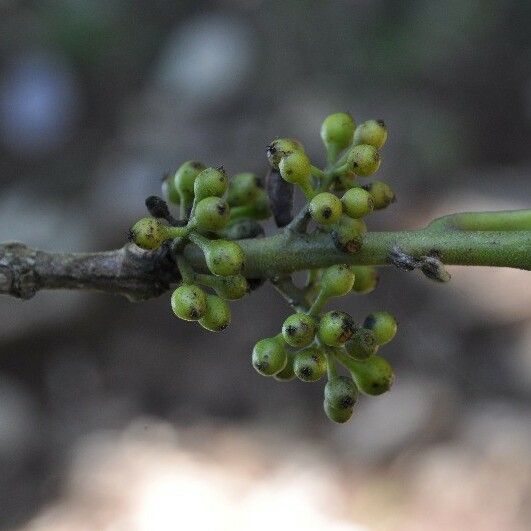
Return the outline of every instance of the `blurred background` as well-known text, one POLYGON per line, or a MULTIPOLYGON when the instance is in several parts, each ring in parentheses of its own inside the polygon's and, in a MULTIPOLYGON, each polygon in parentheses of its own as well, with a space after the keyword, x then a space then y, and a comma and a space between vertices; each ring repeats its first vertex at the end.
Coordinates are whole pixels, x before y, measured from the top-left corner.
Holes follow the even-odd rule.
MULTIPOLYGON (((176 530, 187 525, 194 529, 223 530, 286 528, 312 530, 525 530, 531 526, 531 275, 519 271, 453 267, 449 285, 436 285, 416 274, 382 269, 379 290, 365 297, 351 297, 339 305, 360 320, 371 310, 389 310, 399 318, 399 335, 384 353, 397 370, 393 391, 377 399, 362 399, 350 424, 335 426, 322 413, 322 385, 293 382, 284 384, 258 376, 250 366, 250 352, 256 339, 275 333, 290 309, 268 285, 233 305, 233 325, 219 336, 173 318, 168 295, 139 305, 104 294, 42 292, 29 302, 0 299, 0 528, 23 530, 176 530)), ((369 229, 419 228, 435 216, 459 210, 530 208, 531 126, 531 3, 521 0, 304 1, 0 0, 0 241, 13 240, 56 251, 105 250, 123 245, 129 225, 145 214, 144 197, 159 193, 161 174, 192 158, 237 171, 266 172, 265 146, 277 135, 300 138, 314 161, 323 162, 318 126, 327 114, 348 109, 358 121, 383 117, 390 131, 379 175, 397 191, 398 203, 370 220, 369 229)))

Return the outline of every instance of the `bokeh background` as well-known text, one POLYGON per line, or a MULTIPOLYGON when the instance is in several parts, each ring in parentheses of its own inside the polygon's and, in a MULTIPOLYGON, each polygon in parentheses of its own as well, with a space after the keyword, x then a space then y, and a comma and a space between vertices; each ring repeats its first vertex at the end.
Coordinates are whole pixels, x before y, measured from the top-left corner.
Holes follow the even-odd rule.
MULTIPOLYGON (((250 364, 250 351, 256 339, 274 333, 290 309, 268 285, 233 306, 233 326, 218 336, 173 318, 168 296, 138 305, 104 294, 42 292, 29 302, 0 299, 0 528, 39 531, 219 529, 392 530, 524 530, 531 526, 531 276, 527 273, 509 270, 451 268, 452 283, 437 286, 416 274, 383 269, 379 289, 372 294, 339 303, 360 320, 370 310, 386 309, 396 314, 401 325, 396 339, 384 352, 397 370, 397 382, 388 396, 362 400, 350 425, 334 426, 323 416, 321 384, 281 383, 257 376, 250 364)), ((332 111, 349 110, 358 121, 383 117, 391 130, 379 175, 397 191, 398 203, 370 219, 370 229, 417 228, 436 216, 458 210, 530 208, 531 126, 531 3, 521 0, 304 1, 0 0, 0 241, 15 240, 57 251, 103 250, 123 245, 129 225, 144 214, 144 197, 158 192, 162 173, 193 157, 234 171, 266 172, 264 148, 275 135, 298 137, 316 162, 324 159, 318 132, 321 120, 332 111)))

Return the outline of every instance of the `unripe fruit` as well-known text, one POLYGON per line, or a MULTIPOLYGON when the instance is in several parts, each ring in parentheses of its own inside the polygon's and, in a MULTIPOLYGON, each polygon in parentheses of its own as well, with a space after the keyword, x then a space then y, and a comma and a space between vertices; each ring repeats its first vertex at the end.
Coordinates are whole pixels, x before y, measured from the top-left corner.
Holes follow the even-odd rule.
POLYGON ((357 401, 358 397, 358 390, 355 383, 352 378, 345 376, 336 376, 329 380, 326 385, 324 392, 325 400, 332 408, 340 410, 351 409, 357 401))
POLYGON ((262 189, 258 189, 256 196, 253 202, 245 205, 237 206, 231 208, 230 220, 233 221, 238 219, 249 218, 260 220, 268 219, 271 215, 271 212, 269 198, 266 192, 262 189))
POLYGON ((222 229, 228 222, 230 214, 230 210, 228 204, 224 200, 217 197, 208 197, 199 201, 196 205, 194 216, 194 220, 195 226, 201 230, 210 231, 216 231, 222 229))
POLYGON ((335 225, 331 235, 333 241, 337 249, 346 253, 354 253, 359 252, 362 246, 362 235, 366 229, 364 223, 358 220, 343 216, 339 222, 335 225))
POLYGON ((305 186, 310 183, 311 173, 311 164, 309 159, 303 151, 296 151, 281 158, 279 165, 279 170, 282 177, 285 181, 301 186, 305 186))
POLYGON ((252 204, 257 199, 258 195, 261 190, 260 185, 260 181, 254 173, 244 172, 235 175, 231 178, 227 196, 227 200, 230 206, 239 206, 252 204))
POLYGON ((353 291, 360 294, 366 294, 371 292, 378 286, 379 276, 377 271, 374 267, 368 266, 353 266, 352 269, 355 275, 355 279, 353 287, 353 291))
POLYGON ((374 201, 370 193, 362 188, 350 188, 343 196, 341 200, 344 212, 350 217, 357 219, 362 218, 371 213, 374 208, 374 201))
POLYGON ((163 178, 162 185, 162 189, 163 195, 167 201, 176 204, 180 204, 180 196, 178 191, 175 185, 174 174, 168 174, 163 178))
POLYGON ((325 413, 330 420, 334 422, 342 424, 348 421, 351 417, 353 413, 353 408, 341 409, 334 408, 327 400, 324 399, 323 406, 325 413))
POLYGON ((359 176, 367 176, 371 175, 377 171, 380 165, 380 157, 377 149, 370 145, 362 144, 353 147, 348 154, 347 159, 347 165, 349 169, 359 176))
POLYGON ((340 112, 340 113, 331 114, 323 121, 320 132, 321 137, 325 145, 329 145, 334 144, 340 150, 344 149, 351 144, 354 134, 355 124, 352 118, 349 114, 340 112))
POLYGON ((243 266, 245 256, 240 246, 234 242, 222 240, 213 240, 203 246, 203 251, 205 256, 205 260, 208 268, 214 275, 223 276, 229 276, 239 274, 243 266))
POLYGON ((267 147, 266 152, 267 157, 272 168, 277 169, 282 158, 296 151, 300 151, 304 152, 302 145, 297 140, 286 138, 277 138, 267 147))
POLYGON ((300 380, 308 382, 316 381, 324 375, 327 369, 327 362, 324 353, 316 347, 308 347, 296 353, 294 361, 294 370, 295 374, 300 380))
POLYGON ((345 343, 345 348, 348 354, 355 359, 360 360, 364 360, 376 353, 379 347, 378 343, 374 334, 371 330, 364 328, 359 328, 354 333, 351 339, 345 343))
POLYGON ((153 217, 146 217, 137 221, 130 230, 129 235, 130 240, 143 249, 148 250, 158 249, 165 240, 169 238, 168 230, 167 226, 163 224, 161 220, 153 217))
POLYGON ((348 314, 344 312, 335 310, 324 314, 321 319, 318 331, 319 339, 326 345, 334 347, 341 347, 352 337, 355 327, 352 317, 348 314))
POLYGON ((241 298, 249 292, 249 285, 246 278, 241 275, 233 275, 229 276, 223 276, 213 277, 213 288, 219 297, 226 300, 236 300, 241 298))
POLYGON ((208 294, 206 300, 206 310, 204 316, 199 321, 200 325, 207 330, 214 332, 218 332, 227 328, 231 320, 231 313, 229 305, 221 298, 217 296, 208 294))
POLYGON ((259 373, 265 376, 272 376, 283 370, 287 363, 287 352, 283 340, 277 336, 272 338, 266 338, 259 341, 255 344, 252 355, 252 365, 259 373))
POLYGON ((342 208, 341 201, 334 194, 327 192, 317 194, 310 202, 309 210, 312 217, 317 224, 327 225, 335 223, 339 220, 342 214, 342 208))
POLYGON ((191 203, 194 195, 194 183, 198 174, 205 169, 205 166, 201 163, 197 161, 187 161, 179 167, 174 176, 174 185, 180 195, 182 200, 186 203, 191 203))
POLYGON ((285 366, 281 371, 274 375, 274 378, 279 381, 290 381, 295 378, 294 365, 294 361, 295 353, 287 351, 287 362, 285 366))
POLYGON ((381 181, 375 181, 370 184, 363 187, 372 195, 374 205, 374 209, 378 210, 386 208, 388 206, 396 200, 395 195, 392 189, 385 183, 381 181))
POLYGON ((316 329, 316 325, 313 318, 303 313, 297 313, 288 317, 284 322, 282 328, 282 334, 286 343, 294 347, 304 347, 310 344, 314 340, 316 329))
POLYGON ((363 324, 363 327, 372 331, 378 344, 383 345, 391 341, 394 337, 397 331, 397 323, 395 318, 390 313, 381 311, 379 312, 375 312, 367 316, 363 324))
POLYGON ((200 173, 197 176, 194 183, 194 193, 196 201, 200 201, 205 198, 212 197, 221 197, 226 191, 228 187, 228 178, 223 168, 222 167, 217 169, 211 167, 205 169, 200 173))
POLYGON ((370 145, 379 150, 385 143, 387 139, 387 128, 383 120, 368 120, 357 127, 354 133, 354 142, 356 145, 361 144, 365 144, 370 145))
POLYGON ((351 267, 346 264, 338 264, 329 267, 323 271, 321 279, 321 288, 322 292, 325 297, 336 297, 345 295, 350 292, 353 286, 355 278, 351 267))
POLYGON ((191 284, 181 284, 173 293, 171 297, 171 303, 172 309, 176 316, 184 320, 191 321, 199 320, 204 316, 207 309, 207 297, 204 291, 198 286, 191 284))
POLYGON ((376 396, 388 391, 394 382, 394 373, 392 368, 386 360, 376 355, 374 355, 364 361, 351 360, 348 365, 356 384, 360 391, 367 395, 376 396))

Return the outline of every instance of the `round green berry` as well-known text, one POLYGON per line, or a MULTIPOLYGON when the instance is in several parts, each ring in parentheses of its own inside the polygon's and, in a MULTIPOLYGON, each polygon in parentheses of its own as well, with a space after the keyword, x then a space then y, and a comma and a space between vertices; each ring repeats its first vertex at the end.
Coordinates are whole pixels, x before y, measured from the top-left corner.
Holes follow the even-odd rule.
POLYGON ((341 112, 339 113, 331 114, 323 121, 320 132, 321 137, 325 145, 329 145, 334 144, 340 150, 344 149, 351 144, 354 134, 355 124, 351 116, 346 113, 341 112))
POLYGON ((194 195, 194 183, 198 174, 206 168, 201 162, 195 161, 187 161, 179 167, 174 176, 174 185, 180 196, 181 200, 185 203, 191 203, 194 195))
POLYGON ((226 201, 217 197, 208 197, 199 201, 196 205, 194 213, 194 225, 201 230, 210 231, 216 231, 222 229, 228 222, 230 214, 230 209, 226 201))
POLYGON ((286 343, 294 347, 304 347, 310 344, 314 339, 316 331, 316 325, 313 318, 303 313, 297 313, 288 317, 284 322, 282 328, 282 334, 286 343))
POLYGON ((380 165, 380 156, 376 148, 370 145, 362 144, 353 147, 349 152, 347 158, 347 165, 349 169, 359 176, 367 176, 371 175, 377 171, 380 165))
POLYGON ((261 190, 260 185, 260 181, 254 173, 244 172, 235 175, 231 178, 227 198, 228 202, 230 206, 239 206, 252 204, 257 199, 258 195, 261 190))
POLYGON ((379 150, 385 143, 387 139, 387 128, 385 122, 382 120, 368 120, 357 127, 354 133, 354 142, 356 145, 363 144, 370 145, 379 150))
POLYGON ((295 378, 294 365, 294 361, 295 353, 287 351, 287 362, 285 366, 281 371, 274 375, 274 378, 279 381, 290 381, 295 378))
POLYGON ((302 145, 297 140, 286 138, 277 138, 267 147, 266 152, 267 157, 270 164, 274 169, 278 169, 280 161, 282 158, 296 151, 300 151, 304 152, 302 145))
POLYGON ((323 405, 324 410, 326 415, 331 421, 342 424, 348 421, 351 417, 353 413, 353 408, 339 409, 335 408, 326 400, 324 400, 323 405))
POLYGON ((375 181, 365 187, 364 187, 371 195, 373 199, 374 209, 378 210, 383 209, 387 207, 396 200, 395 195, 392 189, 385 183, 381 181, 375 181))
POLYGON ((305 153, 301 151, 296 151, 281 158, 279 165, 279 170, 282 177, 285 181, 301 186, 305 186, 310 183, 311 175, 311 164, 309 159, 305 153))
POLYGON ((174 174, 168 174, 163 178, 162 183, 162 190, 164 198, 169 202, 175 204, 180 204, 180 195, 175 185, 174 174))
POLYGON ((351 409, 357 401, 358 397, 358 389, 352 378, 345 376, 336 376, 329 380, 326 385, 324 392, 325 400, 332 408, 340 410, 351 409))
POLYGON ((283 340, 277 336, 272 338, 266 338, 259 341, 255 344, 252 355, 252 365, 259 373, 265 376, 272 376, 278 373, 284 369, 287 363, 287 352, 283 340))
POLYGON ((325 354, 319 349, 315 347, 308 347, 296 353, 294 361, 294 370, 296 377, 303 381, 310 382, 319 380, 325 373, 327 369, 327 363, 325 354))
POLYGON ((221 298, 217 296, 208 294, 206 300, 206 310, 204 316, 199 321, 200 325, 207 330, 214 332, 220 332, 229 326, 231 319, 231 311, 229 305, 221 298))
POLYGON ((352 337, 355 327, 352 317, 348 314, 346 312, 334 310, 324 314, 321 319, 319 326, 318 333, 319 339, 326 345, 334 347, 341 347, 352 337))
POLYGON ((357 219, 362 218, 371 213, 374 208, 374 202, 371 194, 362 188, 355 187, 348 190, 343 196, 341 200, 344 212, 350 217, 357 219))
POLYGON ((381 311, 379 312, 374 312, 367 316, 363 324, 363 327, 373 332, 376 340, 379 345, 383 345, 391 341, 397 333, 397 323, 395 318, 388 312, 381 311))
POLYGON ((353 288, 352 288, 354 292, 361 294, 366 294, 371 292, 377 287, 379 280, 379 276, 377 271, 374 267, 368 266, 353 266, 352 270, 353 270, 355 277, 353 288))
POLYGON ((239 274, 243 266, 245 256, 240 246, 234 242, 223 240, 213 240, 206 245, 203 250, 205 256, 205 260, 208 268, 214 275, 223 276, 230 276, 239 274))
POLYGON ((345 349, 350 356, 358 360, 364 360, 376 353, 379 347, 379 346, 374 333, 370 330, 365 328, 358 328, 353 334, 351 339, 345 343, 345 349))
POLYGON ((175 290, 171 297, 171 303, 172 309, 176 316, 184 320, 191 321, 195 321, 200 319, 205 315, 207 308, 207 297, 204 291, 198 286, 191 284, 184 283, 175 290))
POLYGON ((321 279, 321 289, 325 297, 336 297, 345 295, 351 291, 355 280, 355 276, 350 265, 345 264, 339 264, 328 267, 323 273, 321 279))
POLYGON ((376 396, 384 393, 390 389, 394 381, 394 373, 392 368, 386 360, 379 356, 374 355, 363 361, 351 360, 348 365, 355 382, 360 391, 367 395, 376 396))
POLYGON ((339 222, 334 227, 331 233, 332 239, 337 249, 346 253, 355 253, 360 251, 362 244, 362 235, 366 228, 360 220, 353 219, 346 216, 343 216, 339 222))
POLYGON ((196 201, 199 201, 205 198, 212 197, 221 197, 227 191, 228 185, 228 178, 223 168, 214 168, 210 167, 205 169, 200 173, 197 176, 194 182, 194 193, 196 201))
POLYGON ((241 298, 249 292, 249 285, 246 278, 244 276, 237 274, 237 275, 213 277, 212 281, 213 283, 212 287, 220 298, 227 300, 236 300, 241 298))
POLYGON ((148 250, 153 250, 159 248, 165 240, 169 238, 168 227, 159 219, 151 217, 146 217, 137 221, 130 230, 129 235, 130 240, 143 249, 148 250))
POLYGON ((340 218, 342 214, 342 205, 339 198, 333 194, 328 192, 318 193, 310 202, 309 211, 314 221, 319 224, 326 225, 336 223, 340 218))

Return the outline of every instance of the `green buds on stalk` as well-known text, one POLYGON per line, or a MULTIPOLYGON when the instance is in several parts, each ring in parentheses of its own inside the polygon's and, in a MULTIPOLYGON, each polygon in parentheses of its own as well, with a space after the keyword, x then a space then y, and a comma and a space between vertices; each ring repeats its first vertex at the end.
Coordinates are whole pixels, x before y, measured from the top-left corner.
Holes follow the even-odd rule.
POLYGON ((362 188, 355 187, 348 190, 343 196, 341 200, 344 212, 350 217, 357 219, 362 218, 371 213, 374 208, 374 201, 370 193, 362 188))
POLYGON ((297 140, 286 138, 277 138, 267 147, 266 154, 270 164, 273 169, 279 169, 279 164, 282 158, 297 151, 304 152, 302 145, 297 140))
POLYGON ((381 181, 375 181, 370 184, 364 187, 370 194, 373 199, 374 209, 378 210, 383 209, 387 207, 396 200, 395 195, 392 189, 385 183, 381 181))
POLYGON ((165 240, 169 238, 168 227, 159 219, 151 217, 146 217, 137 221, 130 230, 129 236, 131 241, 143 249, 148 250, 153 250, 159 248, 165 240))
POLYGON ((271 215, 271 211, 267 194, 264 190, 258 188, 254 201, 251 203, 243 205, 235 206, 231 208, 230 217, 231 222, 242 219, 250 219, 263 220, 269 218, 271 215))
POLYGON ((309 159, 305 153, 301 151, 295 151, 281 158, 279 165, 279 170, 282 177, 287 182, 298 185, 303 191, 307 197, 313 196, 313 189, 311 181, 311 164, 309 159))
POLYGON ((240 246, 235 242, 223 240, 209 240, 196 234, 191 234, 190 239, 200 247, 204 254, 206 263, 208 268, 214 275, 223 276, 229 276, 239 274, 243 266, 245 256, 240 246))
POLYGON ((330 420, 337 423, 342 424, 348 421, 352 416, 353 412, 353 408, 341 409, 335 408, 326 400, 323 401, 323 406, 325 413, 330 420))
POLYGON ((319 339, 326 345, 333 347, 341 347, 352 337, 355 327, 352 317, 344 312, 335 310, 324 314, 322 317, 319 325, 318 334, 319 339))
POLYGON ((284 342, 280 336, 262 339, 255 344, 252 355, 252 365, 259 373, 265 376, 273 376, 283 370, 287 363, 287 353, 284 342))
POLYGON ((210 285, 216 292, 219 297, 226 300, 237 300, 246 295, 249 291, 249 285, 245 277, 241 275, 232 275, 230 276, 214 276, 210 277, 210 285))
POLYGON ((196 285, 184 283, 173 292, 171 299, 171 303, 172 309, 176 316, 184 320, 191 321, 196 321, 202 318, 205 314, 207 310, 207 297, 204 291, 196 285))
POLYGON ((342 214, 342 207, 341 202, 338 197, 331 193, 327 192, 323 192, 318 194, 310 201, 309 210, 312 217, 315 222, 322 225, 328 225, 336 223, 340 218, 342 214))
POLYGON ((331 266, 324 270, 321 280, 321 291, 326 298, 343 296, 350 292, 353 286, 355 280, 355 276, 350 265, 343 264, 339 264, 331 266))
POLYGON ((354 144, 358 145, 363 144, 370 145, 379 150, 385 143, 387 139, 387 128, 383 120, 368 120, 357 127, 354 133, 354 144))
POLYGON ((357 175, 362 176, 369 176, 375 173, 379 169, 380 163, 380 157, 377 149, 370 145, 366 144, 362 144, 353 147, 348 154, 347 159, 347 167, 357 175))
POLYGON ((394 317, 389 312, 379 311, 379 312, 375 312, 367 316, 363 324, 363 327, 372 331, 378 344, 383 345, 391 341, 397 333, 397 323, 394 317))
POLYGON ((296 376, 301 380, 307 382, 311 382, 319 380, 325 373, 327 369, 327 362, 324 353, 319 349, 315 347, 309 347, 300 351, 295 355, 294 362, 294 371, 296 376))
POLYGON ((295 377, 294 367, 294 363, 295 353, 287 351, 287 361, 285 367, 279 372, 274 375, 274 378, 279 381, 292 381, 295 377))
POLYGON ((282 328, 282 334, 285 342, 294 347, 304 347, 308 345, 313 341, 316 331, 316 324, 313 318, 303 313, 297 313, 288 317, 284 322, 282 328))
POLYGON ((339 153, 350 145, 353 139, 355 124, 351 116, 346 113, 341 112, 330 115, 323 121, 320 132, 321 138, 328 152, 328 158, 330 162, 334 161, 339 153))
POLYGON ((207 295, 206 300, 206 309, 204 315, 199 321, 200 325, 207 330, 214 332, 220 332, 229 326, 231 319, 231 312, 227 303, 220 297, 213 295, 207 295))
POLYGON ((174 176, 174 185, 180 196, 180 200, 186 204, 191 204, 194 196, 194 183, 198 174, 206 168, 201 162, 195 161, 187 161, 179 167, 174 176))
POLYGON ((365 394, 375 396, 385 393, 390 389, 394 381, 394 373, 388 362, 380 356, 374 355, 364 361, 351 360, 348 366, 359 390, 365 394))
POLYGON ((377 285, 379 280, 379 276, 377 271, 374 267, 368 266, 353 266, 352 270, 355 276, 355 279, 353 287, 353 291, 360 294, 366 294, 371 292, 375 289, 377 285))
POLYGON ((260 181, 255 174, 248 172, 245 172, 234 175, 230 181, 227 198, 230 207, 237 206, 249 205, 256 201, 258 194, 262 191, 260 187, 260 181))
POLYGON ((358 390, 355 383, 352 378, 345 376, 336 376, 328 381, 325 387, 324 394, 325 400, 333 409, 342 410, 352 409, 356 403, 358 398, 358 390))
POLYGON ((352 338, 345 344, 345 349, 348 354, 355 359, 360 360, 364 360, 377 352, 379 346, 374 333, 370 330, 365 328, 358 328, 353 334, 352 338))
POLYGON ((230 214, 230 210, 226 201, 217 197, 206 197, 198 202, 196 206, 193 218, 194 224, 198 229, 206 231, 216 231, 222 229, 228 222, 230 214))
POLYGON ((200 201, 206 198, 213 197, 222 197, 228 188, 228 178, 223 168, 222 167, 217 169, 211 167, 205 169, 200 173, 197 176, 194 182, 194 193, 196 201, 200 201))

